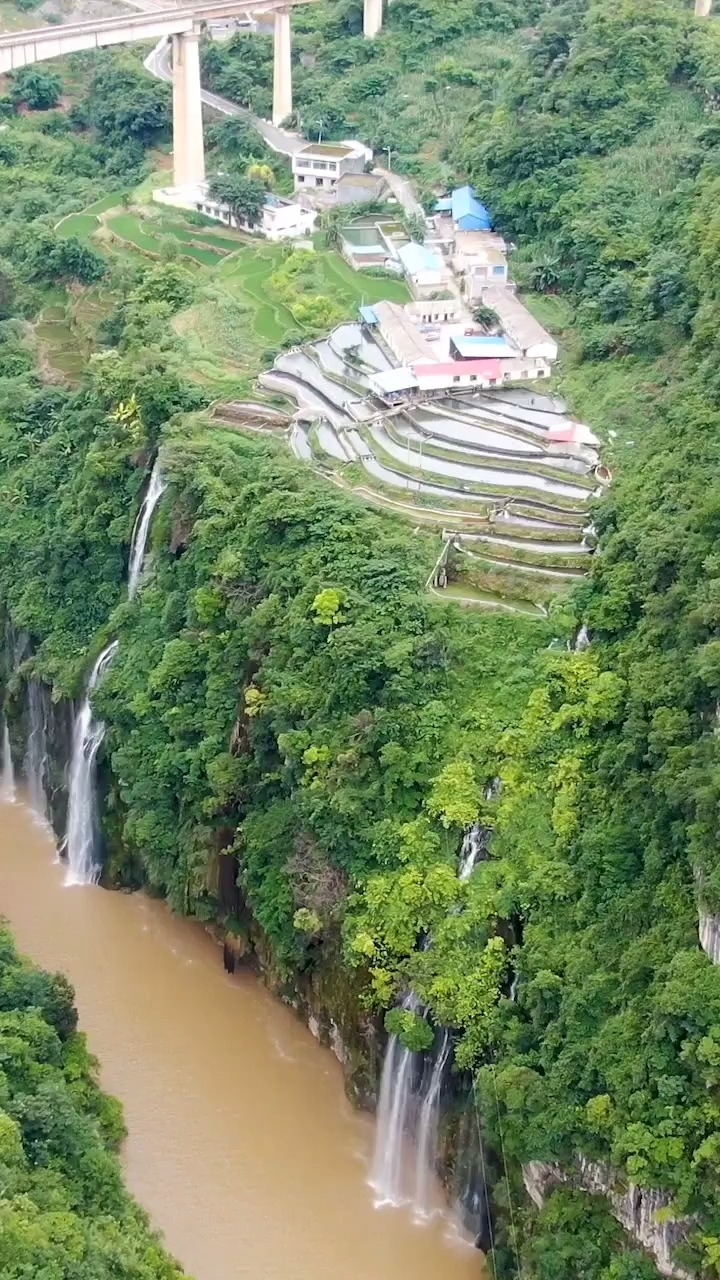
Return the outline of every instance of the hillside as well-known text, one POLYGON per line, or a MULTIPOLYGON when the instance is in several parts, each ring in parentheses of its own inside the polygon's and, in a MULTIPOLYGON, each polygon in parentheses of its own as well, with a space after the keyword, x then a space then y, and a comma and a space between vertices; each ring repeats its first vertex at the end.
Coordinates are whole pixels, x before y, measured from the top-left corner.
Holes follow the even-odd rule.
MULTIPOLYGON (((0 597, 5 619, 5 710, 18 760, 24 752, 30 682, 42 682, 53 707, 76 695, 101 644, 117 636, 120 651, 95 701, 109 728, 100 768, 107 881, 151 888, 179 911, 216 924, 233 956, 253 948, 282 992, 312 990, 324 1015, 360 1050, 350 1066, 367 1097, 378 1075, 359 1031, 371 1016, 418 1054, 431 1049, 435 1026, 451 1028, 456 1064, 449 1109, 463 1104, 490 1151, 496 1273, 540 1280, 649 1280, 659 1273, 715 1277, 720 1256, 718 1081, 720 1026, 718 807, 720 412, 718 394, 720 239, 720 26, 696 20, 682 0, 495 0, 395 0, 377 45, 357 39, 358 3, 310 6, 298 21, 298 102, 309 129, 317 116, 335 137, 352 132, 399 153, 398 167, 418 175, 427 198, 455 175, 474 181, 515 250, 512 273, 564 346, 556 385, 603 439, 615 481, 592 515, 601 541, 589 576, 541 619, 465 611, 426 594, 439 539, 358 501, 296 463, 275 440, 225 427, 205 413, 218 383, 187 359, 207 333, 183 333, 182 313, 217 320, 232 267, 219 266, 212 286, 173 249, 152 259, 52 229, 56 217, 141 186, 167 125, 167 94, 152 83, 133 139, 93 100, 73 119, 51 112, 3 130, 0 253, 0 597), (68 384, 46 386, 35 367, 31 329, 60 288, 63 307, 94 297, 104 308, 68 384), (126 601, 124 579, 138 498, 157 451, 169 485, 153 528, 154 572, 140 598, 126 601), (468 880, 458 872, 464 834, 481 828, 484 850, 468 880), (410 987, 427 1013, 395 1008, 410 987), (20 631, 32 642, 19 662, 12 641, 20 631), (589 629, 590 647, 572 647, 581 623, 589 629)), ((205 58, 214 86, 261 110, 268 77, 262 37, 240 37, 205 58)), ((232 389, 246 389, 276 341, 260 331, 232 389)), ((255 249, 238 257, 238 290, 253 294, 255 249)), ((115 232, 137 230, 138 210, 112 209, 115 232)))

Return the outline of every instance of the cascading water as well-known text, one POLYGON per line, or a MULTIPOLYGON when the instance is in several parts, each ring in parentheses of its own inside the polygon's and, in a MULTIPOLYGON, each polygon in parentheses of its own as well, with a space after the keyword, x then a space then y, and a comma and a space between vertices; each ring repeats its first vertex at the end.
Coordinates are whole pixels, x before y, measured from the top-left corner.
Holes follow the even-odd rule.
MULTIPOLYGON (((439 1114, 443 1083, 452 1052, 452 1040, 449 1030, 443 1029, 430 1065, 422 1072, 423 1055, 406 1048, 395 1034, 390 1037, 384 1059, 377 1116, 376 1145, 370 1181, 378 1196, 376 1204, 397 1206, 410 1200, 418 1217, 425 1219, 431 1215, 432 1170, 436 1161, 439 1114), (412 1179, 405 1177, 403 1154, 404 1141, 414 1119, 416 1140, 415 1162, 412 1179)), ((464 881, 469 879, 478 861, 487 856, 486 842, 487 830, 476 823, 465 835, 460 854, 458 877, 464 881)), ((402 1002, 402 1009, 423 1015, 428 1012, 411 991, 402 1002)))
POLYGON ((590 646, 591 640, 588 628, 586 624, 582 624, 578 632, 574 642, 573 648, 575 652, 582 652, 590 646))
POLYGON ((436 1161, 440 1102, 445 1074, 452 1053, 452 1038, 448 1028, 443 1028, 439 1047, 434 1058, 429 1084, 421 1105, 417 1130, 415 1172, 415 1185, 413 1201, 416 1215, 420 1218, 428 1218, 431 1214, 432 1172, 436 1161))
MULTIPOLYGON (((449 1031, 444 1027, 433 1059, 432 1069, 421 1099, 417 1127, 415 1173, 413 1203, 418 1217, 427 1218, 431 1213, 431 1172, 436 1162, 440 1104, 445 1076, 452 1052, 452 1038, 449 1031)), ((461 849, 458 876, 464 882, 469 879, 478 862, 487 857, 487 829, 477 823, 466 832, 461 849)))
MULTIPOLYGON (((98 819, 96 787, 96 759, 105 734, 105 724, 94 716, 91 705, 91 697, 112 662, 119 643, 115 640, 103 650, 92 669, 83 700, 74 723, 69 786, 68 820, 66 843, 67 870, 66 885, 84 885, 96 883, 101 872, 97 854, 98 819)), ((157 459, 132 534, 128 578, 128 598, 132 600, 140 586, 152 517, 166 486, 157 459)))
POLYGON ((460 852, 459 869, 458 873, 460 881, 467 881, 470 877, 478 862, 484 859, 487 855, 486 843, 487 835, 487 829, 477 823, 466 832, 460 852))
POLYGON ((28 707, 28 737, 23 769, 26 783, 28 801, 35 816, 43 821, 47 821, 48 816, 47 797, 48 770, 49 764, 47 745, 47 706, 41 682, 34 678, 29 678, 27 685, 28 707))
MULTIPOLYGON (((404 1202, 403 1171, 403 1148, 408 1116, 413 1097, 413 1076, 419 1055, 405 1047, 395 1034, 389 1040, 384 1061, 377 1117, 377 1130, 375 1152, 370 1182, 378 1197, 376 1204, 397 1206, 404 1202)), ((418 1012, 420 1007, 418 997, 412 991, 403 1000, 402 1007, 404 1011, 418 1012)))
POLYGON ((134 527, 130 554, 128 576, 128 598, 133 599, 138 589, 142 573, 152 516, 166 486, 166 482, 163 477, 160 469, 159 460, 156 460, 142 504, 134 527))
POLYGON ((69 789, 66 885, 85 885, 97 882, 100 869, 96 856, 97 810, 95 787, 95 761, 106 730, 104 723, 96 719, 91 708, 91 696, 111 663, 118 648, 118 642, 114 641, 103 650, 92 670, 83 701, 74 724, 69 789))
POLYGON ((3 718, 2 767, 0 778, 0 799, 5 803, 15 803, 15 786, 14 771, 9 731, 7 720, 3 718))

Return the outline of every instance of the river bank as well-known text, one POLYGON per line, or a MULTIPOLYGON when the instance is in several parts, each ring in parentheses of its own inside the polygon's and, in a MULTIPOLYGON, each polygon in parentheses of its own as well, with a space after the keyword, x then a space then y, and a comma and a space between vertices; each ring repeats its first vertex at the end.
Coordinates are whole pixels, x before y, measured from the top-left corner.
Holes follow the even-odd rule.
MULTIPOLYGON (((22 804, 0 804, 0 897, 20 947, 40 963, 64 971, 76 987, 81 1026, 102 1063, 102 1085, 122 1100, 129 1130, 123 1156, 128 1184, 164 1235, 169 1248, 198 1280, 221 1280, 253 1274, 272 1280, 291 1273, 300 1280, 335 1280, 340 1262, 347 1280, 393 1280, 398 1274, 466 1280, 479 1275, 480 1257, 443 1211, 425 1226, 416 1225, 409 1210, 376 1209, 367 1179, 375 1125, 345 1099, 340 1066, 250 972, 224 973, 215 945, 200 925, 172 916, 164 904, 140 894, 113 893, 94 886, 66 888, 50 835, 22 804)), ((444 1204, 437 1186, 437 1209, 444 1204)))

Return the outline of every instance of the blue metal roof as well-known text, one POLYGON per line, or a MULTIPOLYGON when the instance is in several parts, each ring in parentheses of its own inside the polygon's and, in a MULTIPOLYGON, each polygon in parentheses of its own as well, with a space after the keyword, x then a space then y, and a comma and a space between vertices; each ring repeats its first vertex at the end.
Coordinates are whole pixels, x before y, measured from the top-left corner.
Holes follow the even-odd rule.
POLYGON ((398 255, 406 272, 411 275, 424 271, 442 271, 443 267, 442 259, 435 253, 424 246, 412 241, 398 249, 398 255))
POLYGON ((452 210, 452 200, 450 196, 437 201, 434 207, 434 212, 447 212, 452 210))
POLYGON ((465 336, 457 335, 452 338, 451 345, 463 358, 470 359, 502 358, 514 355, 515 351, 511 343, 503 336, 491 336, 473 335, 465 336))
POLYGON ((373 326, 379 325, 379 319, 374 309, 370 306, 363 305, 359 309, 361 318, 364 323, 373 326))
POLYGON ((481 347, 485 348, 506 346, 506 340, 503 336, 489 335, 468 335, 456 340, 461 340, 464 346, 481 347))
POLYGON ((492 226, 492 220, 490 212, 477 198, 475 189, 469 185, 452 191, 451 206, 453 220, 465 230, 489 230, 492 226))

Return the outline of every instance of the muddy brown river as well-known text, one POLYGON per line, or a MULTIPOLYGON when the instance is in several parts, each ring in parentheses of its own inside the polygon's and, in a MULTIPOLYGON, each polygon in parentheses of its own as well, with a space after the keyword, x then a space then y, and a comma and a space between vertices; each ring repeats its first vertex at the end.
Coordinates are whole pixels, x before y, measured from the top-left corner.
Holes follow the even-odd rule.
POLYGON ((374 1133, 373 1119, 355 1112, 344 1095, 340 1066, 290 1011, 275 1000, 252 974, 225 975, 218 949, 199 926, 171 916, 162 903, 92 887, 66 888, 51 838, 22 804, 0 804, 0 912, 10 920, 20 948, 42 966, 64 971, 75 985, 82 1029, 101 1062, 102 1086, 122 1099, 128 1131, 123 1155, 128 1184, 163 1234, 168 1247, 197 1280, 461 1280, 482 1280, 481 1257, 460 1234, 448 1215, 440 1211, 429 1225, 416 1225, 409 1210, 375 1209, 367 1175, 374 1133))

